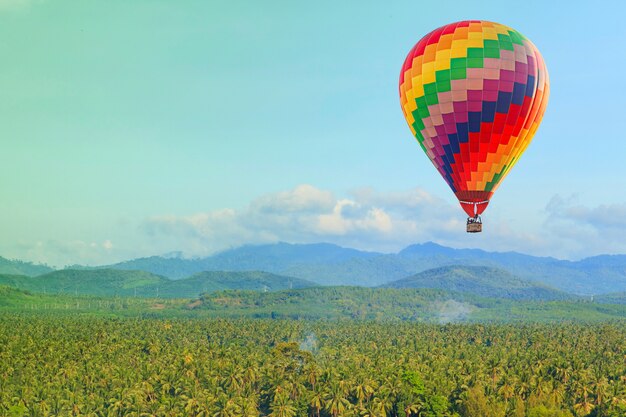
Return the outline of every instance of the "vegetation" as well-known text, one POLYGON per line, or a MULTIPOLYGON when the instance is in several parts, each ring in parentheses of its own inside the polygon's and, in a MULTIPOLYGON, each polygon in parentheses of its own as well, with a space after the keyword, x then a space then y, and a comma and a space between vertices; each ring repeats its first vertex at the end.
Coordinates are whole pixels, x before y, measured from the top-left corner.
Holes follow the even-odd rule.
POLYGON ((626 290, 625 292, 605 294, 598 296, 594 296, 593 299, 599 301, 599 302, 617 304, 626 304, 626 290))
POLYGON ((405 289, 349 287, 319 287, 266 293, 252 291, 225 291, 205 294, 197 300, 189 304, 188 308, 211 311, 211 315, 225 317, 278 318, 305 319, 329 319, 426 321, 443 323, 453 321, 496 321, 500 322, 519 321, 603 321, 615 319, 626 319, 626 305, 603 304, 580 300, 566 301, 521 301, 506 299, 488 298, 436 289, 405 289))
POLYGON ((346 287, 322 287, 269 292, 234 290, 210 292, 195 300, 131 297, 110 297, 44 294, 0 286, 0 416, 203 416, 334 417, 624 417, 626 407, 626 306, 577 301, 534 302, 484 298, 441 290, 346 287), (530 322, 551 321, 550 325, 530 322))
POLYGON ((565 321, 598 322, 626 319, 626 304, 604 304, 586 301, 521 301, 486 298, 441 290, 425 289, 400 289, 349 287, 321 287, 270 292, 231 290, 206 293, 197 299, 156 297, 119 297, 65 294, 43 294, 0 286, 0 311, 25 312, 36 314, 76 313, 103 316, 198 317, 251 318, 376 321, 411 321, 440 323, 455 322, 561 322, 565 321))
MULTIPOLYGON (((163 257, 155 256, 131 260, 99 268, 76 265, 66 269, 110 269, 143 271, 172 279, 182 279, 203 271, 266 271, 270 273, 298 278, 326 285, 380 286, 431 269, 456 265, 489 267, 501 269, 525 280, 543 284, 569 293, 587 296, 626 291, 626 255, 598 256, 572 262, 545 257, 538 257, 512 252, 502 253, 471 249, 453 249, 429 242, 424 244, 412 245, 395 254, 385 254, 345 248, 330 244, 294 244, 282 243, 235 248, 204 258, 187 259, 176 256, 163 257)), ((36 276, 53 270, 45 265, 34 265, 26 262, 12 261, 0 258, 0 274, 36 276)))
POLYGON ((35 264, 18 260, 11 260, 1 257, 0 258, 0 274, 15 275, 19 275, 34 276, 42 274, 53 271, 53 269, 47 265, 35 264))
POLYGON ((235 248, 205 258, 187 259, 176 257, 151 257, 132 260, 109 266, 110 268, 126 270, 141 270, 176 279, 186 277, 201 271, 241 271, 260 270, 282 275, 292 276, 326 285, 348 285, 377 286, 401 279, 429 269, 453 265, 497 267, 523 279, 541 283, 560 290, 581 295, 626 291, 626 255, 601 256, 589 258, 574 262, 545 257, 538 257, 512 252, 502 253, 471 249, 453 249, 429 242, 410 246, 396 254, 386 254, 354 250, 329 244, 304 244, 300 245, 283 243, 235 248))
POLYGON ((389 283, 383 286, 393 288, 437 288, 486 297, 506 298, 524 300, 562 300, 576 298, 571 295, 540 284, 520 279, 507 271, 499 268, 480 266, 460 266, 456 265, 431 269, 406 278, 389 283))
POLYGON ((35 292, 50 294, 73 294, 110 295, 133 295, 154 296, 154 292, 145 291, 146 287, 152 289, 169 282, 171 280, 147 272, 139 271, 125 271, 102 269, 104 270, 59 270, 35 277, 17 276, 0 276, 0 284, 35 292))
POLYGON ((173 294, 174 297, 193 297, 198 295, 202 292, 211 292, 230 289, 253 290, 262 292, 313 287, 319 285, 316 283, 297 278, 282 276, 270 273, 258 271, 226 272, 218 271, 209 271, 205 272, 201 272, 183 280, 171 281, 166 289, 167 292, 173 294))
MULTIPOLYGON (((328 264, 339 264, 351 259, 372 258, 382 254, 365 252, 322 243, 314 244, 299 244, 277 243, 266 245, 248 245, 222 252, 205 258, 183 259, 178 257, 166 258, 156 256, 131 260, 112 265, 111 268, 129 270, 141 270, 148 271, 173 278, 183 278, 198 272, 213 270, 240 271, 261 270, 288 275, 290 270, 299 271, 301 267, 307 268, 310 264, 317 267, 328 264)), ((317 281, 311 277, 297 276, 301 278, 317 281)), ((325 280, 325 273, 321 276, 325 280)), ((336 284, 342 282, 335 280, 336 284)))
POLYGON ((197 312, 190 312, 186 307, 189 302, 189 299, 175 299, 128 297, 113 297, 61 295, 40 294, 8 287, 0 286, 0 313, 17 313, 22 314, 51 316, 62 315, 79 315, 105 317, 206 317, 210 315, 197 312))
POLYGON ((625 323, 540 325, 383 323, 346 321, 323 322, 271 320, 119 318, 66 315, 33 315, 5 313, 0 314, 0 415, 15 416, 292 416, 483 417, 539 417, 560 416, 617 417, 626 415, 626 327, 625 323))
POLYGON ((291 288, 300 288, 314 286, 318 284, 296 278, 281 276, 269 273, 255 271, 235 272, 223 272, 217 271, 199 273, 185 279, 173 280, 144 271, 130 271, 110 269, 77 270, 65 269, 34 277, 11 275, 0 275, 0 284, 35 292, 54 294, 64 294, 104 296, 127 296, 147 297, 186 298, 197 297, 200 293, 229 289, 240 289, 264 291, 272 291, 291 288))

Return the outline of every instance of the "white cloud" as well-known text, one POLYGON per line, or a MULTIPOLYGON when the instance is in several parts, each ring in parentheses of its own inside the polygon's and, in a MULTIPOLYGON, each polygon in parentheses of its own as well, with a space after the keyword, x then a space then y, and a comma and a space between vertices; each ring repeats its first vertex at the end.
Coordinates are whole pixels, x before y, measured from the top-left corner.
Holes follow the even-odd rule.
POLYGON ((626 231, 626 204, 604 204, 593 207, 589 207, 580 203, 576 195, 565 197, 556 194, 548 203, 546 207, 547 218, 544 225, 547 231, 552 237, 554 247, 574 257, 586 256, 603 253, 613 254, 626 252, 626 242, 624 238, 626 231))
POLYGON ((357 189, 341 197, 309 185, 301 185, 291 190, 262 196, 254 200, 244 210, 225 209, 182 217, 170 216, 154 217, 145 223, 144 228, 152 237, 169 245, 160 251, 182 250, 187 256, 202 256, 221 250, 246 244, 256 244, 283 241, 299 243, 330 242, 349 247, 387 252, 397 251, 410 244, 431 241, 453 247, 476 247, 491 251, 515 251, 541 256, 553 256, 561 258, 578 258, 601 253, 625 253, 626 249, 623 236, 626 231, 626 205, 604 205, 593 208, 582 206, 573 199, 556 196, 548 203, 544 211, 543 223, 532 224, 526 219, 505 220, 496 215, 489 214, 482 234, 465 234, 465 217, 455 202, 441 199, 419 188, 398 192, 379 192, 370 188, 357 189))
POLYGON ((180 251, 185 256, 205 256, 218 251, 247 244, 257 244, 278 242, 307 243, 329 242, 348 247, 385 252, 395 252, 411 244, 432 241, 456 248, 480 248, 491 251, 516 251, 535 255, 574 259, 602 253, 626 253, 626 204, 602 205, 591 207, 580 204, 575 197, 553 196, 537 219, 509 219, 500 217, 506 210, 492 210, 486 216, 483 234, 465 234, 465 216, 452 197, 445 200, 418 188, 393 192, 380 192, 370 188, 357 189, 340 196, 310 185, 301 185, 291 190, 260 196, 241 209, 226 208, 183 216, 162 215, 139 221, 136 229, 130 222, 117 229, 111 228, 106 240, 95 237, 64 241, 50 240, 23 243, 2 249, 2 255, 60 266, 77 263, 94 265, 111 263, 142 256, 150 256, 180 251))
POLYGON ((214 251, 244 244, 284 241, 304 243, 326 241, 365 249, 396 250, 407 244, 431 239, 451 231, 463 230, 463 218, 450 204, 419 189, 387 194, 368 189, 357 190, 339 199, 333 193, 308 185, 300 185, 292 190, 261 196, 253 201, 243 210, 226 209, 180 217, 172 216, 157 216, 146 222, 143 229, 152 236, 173 240, 183 245, 169 250, 181 249, 188 255, 205 255, 214 251))
POLYGON ((255 211, 267 213, 278 212, 282 213, 287 212, 291 212, 314 213, 332 208, 335 202, 331 192, 320 190, 308 184, 302 184, 290 191, 281 192, 260 197, 253 202, 252 207, 255 211))
POLYGON ((8 257, 13 257, 26 260, 37 263, 48 264, 55 267, 62 267, 78 263, 90 265, 101 265, 109 262, 112 255, 118 258, 124 254, 115 250, 111 241, 106 239, 101 245, 94 241, 74 240, 64 241, 54 240, 42 240, 33 242, 19 242, 15 248, 17 253, 8 257))
POLYGON ((557 219, 570 222, 587 225, 597 230, 611 230, 618 229, 622 231, 626 230, 626 204, 601 205, 591 208, 584 206, 578 202, 577 196, 571 196, 567 199, 557 195, 551 199, 546 208, 553 221, 557 219))
POLYGON ((331 213, 321 213, 317 215, 317 221, 315 227, 318 234, 326 234, 331 236, 344 235, 359 231, 367 232, 368 231, 382 233, 391 231, 393 227, 393 223, 391 218, 383 209, 375 207, 364 207, 360 204, 354 201, 347 199, 343 199, 336 202, 331 213))

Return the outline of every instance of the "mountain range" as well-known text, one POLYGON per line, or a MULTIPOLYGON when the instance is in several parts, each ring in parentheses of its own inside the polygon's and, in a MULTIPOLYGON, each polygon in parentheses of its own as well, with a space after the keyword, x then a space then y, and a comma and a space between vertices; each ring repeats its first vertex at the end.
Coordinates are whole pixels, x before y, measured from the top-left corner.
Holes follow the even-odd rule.
MULTIPOLYGON (((505 271, 519 279, 533 283, 538 287, 545 286, 572 294, 587 295, 626 292, 626 255, 602 255, 575 261, 561 260, 550 257, 539 257, 513 252, 490 252, 478 249, 455 249, 428 242, 409 246, 397 253, 388 254, 345 248, 326 243, 312 244, 296 244, 282 243, 262 245, 250 245, 224 251, 208 257, 190 259, 172 256, 165 257, 157 256, 136 259, 100 267, 72 266, 72 270, 93 270, 102 269, 142 271, 173 280, 183 279, 204 271, 263 271, 276 275, 297 278, 322 285, 335 285, 380 286, 429 270, 444 267, 487 267, 505 271)), ((51 272, 50 267, 0 258, 0 273, 19 274, 35 276, 51 272)))
POLYGON ((137 259, 107 266, 114 269, 144 270, 173 278, 181 278, 197 272, 212 270, 236 271, 259 270, 300 278, 324 285, 345 285, 378 286, 433 268, 455 265, 472 266, 487 266, 503 269, 521 278, 540 283, 575 294, 586 295, 626 291, 626 255, 603 255, 576 261, 561 260, 549 257, 539 257, 513 252, 490 252, 477 249, 455 249, 429 242, 410 246, 393 255, 345 248, 330 244, 296 244, 280 243, 267 245, 247 246, 229 250, 205 258, 191 259, 154 257, 137 259))

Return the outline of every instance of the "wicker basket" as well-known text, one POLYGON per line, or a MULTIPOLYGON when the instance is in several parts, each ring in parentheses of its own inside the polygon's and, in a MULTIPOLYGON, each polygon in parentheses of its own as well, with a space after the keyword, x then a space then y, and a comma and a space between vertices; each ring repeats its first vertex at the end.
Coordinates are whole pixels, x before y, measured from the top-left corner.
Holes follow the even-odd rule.
POLYGON ((467 226, 467 232, 470 233, 477 233, 482 232, 482 223, 468 223, 467 226))

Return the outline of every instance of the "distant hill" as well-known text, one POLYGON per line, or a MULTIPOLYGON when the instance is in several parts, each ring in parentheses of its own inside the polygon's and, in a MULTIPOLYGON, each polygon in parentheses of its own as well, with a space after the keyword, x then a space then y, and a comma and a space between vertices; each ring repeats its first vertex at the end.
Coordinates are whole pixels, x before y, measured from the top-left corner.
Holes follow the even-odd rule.
MULTIPOLYGON (((221 252, 209 257, 192 259, 161 257, 156 256, 132 260, 106 266, 106 268, 129 270, 142 270, 176 279, 184 278, 196 273, 204 271, 264 271, 289 275, 290 271, 306 270, 307 266, 331 265, 354 259, 369 259, 382 255, 374 252, 366 252, 325 243, 313 244, 298 244, 279 243, 267 245, 250 245, 221 252)), ((311 276, 298 276, 310 280, 311 276)), ((312 281, 319 282, 325 281, 321 279, 312 281)))
POLYGON ((9 260, 0 256, 0 274, 10 274, 17 275, 36 276, 53 271, 53 268, 46 266, 48 265, 35 264, 30 262, 26 262, 17 260, 9 260))
POLYGON ((626 304, 626 292, 621 292, 617 293, 612 293, 595 296, 593 298, 594 302, 614 304, 626 304))
POLYGON ((275 291, 289 289, 294 289, 319 286, 319 284, 297 278, 283 276, 265 272, 255 271, 235 272, 211 271, 209 272, 201 272, 184 279, 170 281, 162 289, 162 293, 170 297, 180 297, 187 298, 196 297, 202 293, 212 292, 224 290, 243 290, 266 291, 275 291))
POLYGON ((250 245, 222 252, 204 259, 205 270, 230 270, 234 268, 241 270, 262 270, 266 271, 285 270, 301 265, 320 264, 334 264, 353 259, 369 259, 380 256, 380 253, 363 251, 342 247, 332 244, 325 243, 309 244, 298 244, 279 243, 267 245, 250 245))
POLYGON ((284 289, 317 286, 318 284, 300 279, 256 271, 244 272, 202 272, 185 279, 173 280, 144 271, 128 271, 111 269, 81 270, 73 270, 67 269, 52 272, 41 276, 29 277, 22 275, 0 275, 0 285, 8 286, 38 293, 105 296, 124 296, 178 298, 188 298, 197 297, 200 293, 231 289, 266 291, 275 291, 284 289))
POLYGON ((89 270, 75 270, 65 269, 34 277, 4 275, 0 277, 0 284, 39 293, 56 294, 71 294, 111 296, 144 296, 152 297, 156 295, 155 288, 166 284, 171 281, 164 277, 142 271, 126 271, 109 269, 89 270))
POLYGON ((437 263, 441 266, 450 265, 461 265, 490 266, 504 269, 521 278, 541 283, 560 290, 581 295, 596 294, 621 291, 626 291, 626 255, 592 257, 577 261, 560 260, 550 257, 538 257, 512 252, 489 252, 478 249, 457 249, 449 248, 430 242, 422 244, 412 245, 399 252, 398 256, 407 259, 415 266, 437 263))
MULTIPOLYGON (((200 259, 192 259, 174 258, 155 256, 135 259, 101 267, 102 268, 124 270, 136 270, 150 272, 154 274, 164 276, 173 279, 181 279, 202 271, 207 270, 200 259)), ((94 269, 92 267, 88 269, 94 269)))
POLYGON ((480 266, 461 266, 457 265, 436 268, 424 271, 406 278, 388 283, 383 287, 394 288, 424 288, 441 289, 461 293, 493 298, 505 298, 517 300, 558 300, 573 299, 572 295, 542 285, 518 278, 507 271, 499 268, 480 266))

